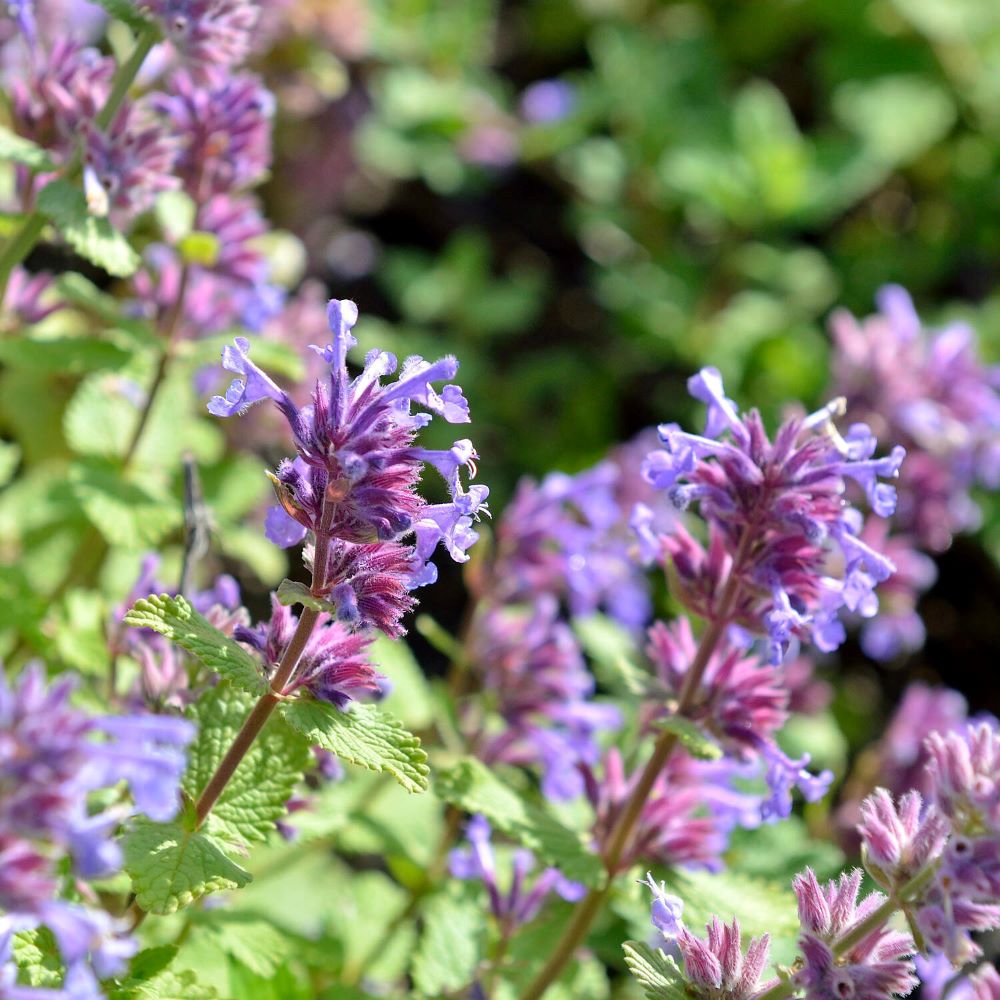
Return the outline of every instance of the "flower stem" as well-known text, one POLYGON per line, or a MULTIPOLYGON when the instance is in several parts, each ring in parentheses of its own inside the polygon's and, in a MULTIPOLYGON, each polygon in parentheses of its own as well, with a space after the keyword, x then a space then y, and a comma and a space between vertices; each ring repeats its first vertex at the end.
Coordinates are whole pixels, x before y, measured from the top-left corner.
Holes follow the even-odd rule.
MULTIPOLYGON (((200 795, 196 804, 196 828, 203 824, 240 763, 260 733, 283 696, 321 614, 313 608, 304 607, 294 632, 283 654, 268 688, 251 711, 223 759, 200 795)), ((336 502, 325 497, 317 530, 311 589, 315 596, 322 595, 325 581, 327 558, 331 537, 330 533, 336 502)))
MULTIPOLYGON (((159 29, 151 23, 139 35, 135 47, 128 60, 117 68, 109 96, 104 106, 95 119, 95 125, 102 130, 108 127, 121 105, 149 52, 160 36, 159 29)), ((10 276, 14 268, 24 260, 35 246, 43 231, 47 221, 46 217, 36 210, 30 214, 21 227, 0 253, 0 304, 2 304, 10 276)), ((73 179, 79 171, 82 158, 79 149, 64 169, 65 179, 73 179)))
MULTIPOLYGON (((666 731, 658 737, 652 753, 613 828, 604 851, 604 862, 609 877, 603 887, 589 890, 544 966, 521 995, 520 1000, 539 1000, 559 975, 585 937, 608 896, 636 824, 659 775, 677 746, 678 738, 674 732, 666 731)), ((748 526, 743 533, 714 617, 703 634, 679 695, 676 714, 682 718, 689 712, 698 694, 704 672, 727 627, 737 601, 741 584, 741 573, 752 543, 753 532, 748 526)))

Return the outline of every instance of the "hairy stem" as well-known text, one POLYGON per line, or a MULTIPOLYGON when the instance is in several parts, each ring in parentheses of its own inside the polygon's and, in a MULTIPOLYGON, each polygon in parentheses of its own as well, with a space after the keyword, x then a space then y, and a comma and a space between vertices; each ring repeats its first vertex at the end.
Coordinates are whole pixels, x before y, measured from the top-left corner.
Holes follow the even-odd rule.
MULTIPOLYGON (((293 677, 304 650, 319 618, 319 611, 304 606, 294 633, 280 660, 268 689, 260 698, 248 716, 229 749, 199 797, 196 806, 196 828, 202 825, 241 762, 283 697, 285 689, 293 677)), ((312 578, 312 593, 322 595, 325 581, 327 556, 331 539, 330 533, 336 502, 328 497, 324 501, 317 531, 312 578)))
MULTIPOLYGON (((95 119, 95 125, 103 130, 112 122, 149 52, 160 36, 158 28, 151 24, 142 31, 128 60, 117 68, 108 100, 95 119)), ((10 276, 14 268, 26 258, 39 240, 46 224, 46 217, 36 210, 24 222, 21 228, 11 239, 0 253, 0 304, 2 304, 10 276)), ((73 179, 80 170, 81 158, 79 149, 64 169, 65 179, 73 179)))
MULTIPOLYGON (((544 966, 521 995, 520 1000, 539 1000, 558 977, 584 939, 609 894, 637 822, 659 775, 677 746, 678 739, 675 733, 667 731, 659 735, 652 753, 613 828, 604 850, 604 860, 608 876, 604 887, 589 890, 544 966)), ((679 696, 676 714, 682 718, 690 711, 698 694, 704 672, 729 623, 739 595, 742 570, 752 543, 753 530, 748 526, 743 533, 714 617, 703 634, 679 696)))

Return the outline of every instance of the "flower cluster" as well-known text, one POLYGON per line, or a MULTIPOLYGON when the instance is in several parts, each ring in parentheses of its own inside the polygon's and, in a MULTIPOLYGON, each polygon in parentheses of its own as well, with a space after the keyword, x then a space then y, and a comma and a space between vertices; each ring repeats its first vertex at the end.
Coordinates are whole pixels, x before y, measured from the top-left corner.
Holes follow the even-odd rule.
POLYGON ((1000 926, 1000 796, 996 781, 1000 760, 1000 735, 995 725, 987 722, 967 726, 965 733, 931 734, 926 742, 930 783, 926 804, 918 791, 910 791, 895 804, 887 791, 879 789, 863 804, 860 831, 869 868, 874 878, 907 900, 922 949, 928 954, 941 953, 957 967, 982 953, 971 934, 1000 926))
POLYGON ((431 364, 416 356, 406 360, 398 380, 383 386, 381 379, 397 370, 394 356, 373 350, 366 358, 363 372, 352 380, 347 369, 347 352, 356 342, 350 331, 358 316, 353 302, 331 300, 329 314, 332 345, 314 348, 325 360, 328 373, 316 383, 311 404, 301 408, 249 359, 249 342, 241 337, 223 352, 223 367, 237 375, 225 395, 212 398, 208 410, 218 416, 229 417, 264 399, 272 399, 288 421, 299 456, 283 462, 272 477, 280 505, 270 510, 267 536, 287 547, 302 542, 307 532, 338 541, 328 551, 328 566, 316 567, 329 597, 348 621, 393 632, 405 607, 398 605, 386 619, 366 611, 357 580, 374 573, 397 589, 432 583, 437 573, 429 559, 440 542, 459 563, 467 560, 467 549, 478 539, 472 521, 486 510, 487 487, 476 484, 465 490, 460 479, 463 468, 474 474, 476 453, 469 439, 457 440, 451 449, 436 452, 415 446, 416 432, 430 421, 431 414, 410 412, 414 402, 451 423, 468 422, 468 406, 459 387, 449 383, 438 394, 431 383, 453 378, 458 366, 452 357, 431 364), (423 464, 435 466, 451 494, 449 503, 427 504, 415 490, 423 464), (384 554, 384 562, 372 563, 371 544, 384 554))
MULTIPOLYGON (((485 485, 462 486, 461 470, 475 471, 476 452, 467 438, 443 452, 417 447, 416 434, 432 416, 411 411, 415 403, 453 423, 468 422, 468 407, 459 387, 449 383, 438 393, 431 384, 454 376, 458 365, 453 357, 431 364, 418 357, 408 358, 397 381, 383 386, 381 379, 395 371, 396 359, 382 351, 369 353, 362 373, 352 380, 347 369, 347 352, 356 343, 350 333, 358 314, 353 302, 333 300, 328 310, 333 344, 313 349, 324 361, 324 374, 316 383, 310 404, 301 407, 249 359, 249 342, 243 337, 223 351, 223 366, 238 376, 225 395, 210 400, 209 412, 226 418, 264 399, 272 399, 288 422, 299 455, 282 463, 271 477, 279 502, 268 514, 266 528, 269 539, 287 548, 312 536, 305 555, 313 570, 312 599, 323 601, 327 609, 312 637, 292 686, 306 686, 315 695, 341 707, 359 691, 378 691, 381 678, 363 659, 373 629, 395 638, 403 634, 401 619, 414 603, 410 590, 435 580, 437 571, 430 558, 440 543, 457 562, 468 560, 467 549, 478 539, 472 522, 487 510, 485 485), (450 494, 449 502, 429 504, 415 491, 424 463, 437 468, 450 494)), ((256 630, 240 629, 237 637, 258 649, 272 668, 287 647, 296 621, 276 600, 270 625, 256 630)))
POLYGON ((491 829, 487 819, 477 814, 468 823, 465 830, 468 847, 453 849, 449 855, 449 870, 454 877, 465 880, 481 881, 487 890, 491 913, 497 921, 503 934, 507 936, 536 917, 547 899, 554 892, 568 902, 578 902, 585 893, 585 886, 567 879, 555 867, 544 868, 529 885, 527 880, 536 862, 530 851, 519 849, 513 852, 509 887, 503 891, 498 880, 497 860, 491 842, 491 829))
POLYGON ((68 860, 78 877, 103 877, 119 869, 122 855, 112 835, 131 810, 125 806, 111 806, 99 812, 90 811, 90 793, 127 781, 136 809, 159 821, 171 820, 180 806, 179 781, 185 765, 184 749, 194 735, 193 726, 183 719, 159 716, 126 716, 90 717, 69 705, 73 682, 63 678, 47 686, 41 668, 30 667, 12 684, 0 674, 0 908, 7 914, 0 921, 0 984, 8 973, 3 967, 11 932, 44 924, 54 933, 71 980, 84 996, 84 987, 95 989, 94 974, 101 978, 120 972, 136 946, 107 914, 55 899, 58 875, 68 860))
POLYGON ((664 490, 680 510, 695 505, 710 529, 707 550, 683 528, 659 537, 644 531, 646 550, 660 549, 678 584, 678 593, 692 611, 713 622, 732 623, 769 638, 772 662, 780 662, 794 637, 811 641, 824 652, 837 648, 846 635, 837 614, 844 608, 870 618, 877 610, 874 586, 892 575, 894 564, 861 539, 862 517, 843 500, 850 480, 862 488, 873 511, 884 518, 895 510, 895 489, 880 479, 896 477, 905 452, 897 446, 887 458, 874 459, 876 440, 867 426, 854 423, 843 437, 832 424, 840 407, 835 403, 805 418, 785 421, 771 442, 756 410, 742 417, 724 392, 719 372, 708 367, 688 382, 692 395, 708 406, 704 435, 689 434, 670 424, 659 427, 664 449, 649 454, 644 471, 651 485, 664 490))
POLYGON ((599 731, 616 728, 621 722, 618 709, 591 701, 595 685, 570 626, 559 618, 557 602, 551 594, 541 594, 534 605, 489 605, 476 616, 469 643, 469 655, 505 726, 496 734, 483 729, 483 720, 472 718, 476 706, 466 705, 463 728, 484 761, 526 765, 540 763, 543 771, 542 791, 549 798, 559 800, 575 798, 584 790, 579 764, 595 765, 600 753, 595 737, 599 731))
MULTIPOLYGON (((777 746, 774 736, 788 718, 789 694, 782 670, 723 638, 710 655, 697 688, 688 695, 685 717, 699 724, 737 762, 748 764, 747 776, 758 772, 767 782, 769 793, 760 802, 760 818, 767 820, 787 818, 792 808, 791 791, 797 787, 809 802, 823 797, 834 777, 828 770, 814 776, 806 769, 810 761, 808 754, 797 760, 789 757, 777 746)), ((692 665, 697 655, 697 646, 688 619, 682 616, 669 626, 659 621, 649 630, 647 654, 662 687, 655 705, 655 719, 663 714, 663 698, 674 704, 686 687, 692 665)))
POLYGON ((653 894, 652 923, 665 940, 675 944, 683 958, 689 993, 700 1000, 714 1000, 721 996, 734 1000, 754 1000, 779 982, 774 978, 762 982, 761 978, 768 963, 770 940, 767 934, 752 939, 744 953, 741 929, 737 920, 727 924, 714 917, 706 927, 707 938, 698 938, 682 923, 683 903, 679 898, 668 893, 664 884, 655 882, 648 872, 647 879, 639 883, 648 887, 653 894))
POLYGON ((981 515, 969 492, 976 483, 995 489, 1000 483, 1000 370, 983 366, 977 355, 975 335, 967 325, 956 322, 938 331, 923 326, 905 289, 889 285, 877 295, 878 313, 859 322, 844 310, 830 318, 834 344, 834 390, 846 398, 848 417, 868 423, 880 437, 903 444, 909 456, 901 472, 896 523, 927 549, 935 553, 947 549, 954 534, 977 528, 981 515))

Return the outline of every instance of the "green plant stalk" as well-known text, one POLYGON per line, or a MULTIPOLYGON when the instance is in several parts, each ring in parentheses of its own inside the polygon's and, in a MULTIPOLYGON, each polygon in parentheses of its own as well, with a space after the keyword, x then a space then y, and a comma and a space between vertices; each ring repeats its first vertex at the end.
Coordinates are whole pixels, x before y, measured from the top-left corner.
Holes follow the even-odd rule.
MULTIPOLYGON (((659 735, 652 753, 613 828, 604 853, 607 878, 603 887, 590 889, 543 967, 521 995, 520 1000, 539 1000, 560 974, 586 936, 609 894, 620 863, 641 813, 661 771, 677 747, 679 737, 670 730, 659 735)), ((728 624, 739 595, 742 568, 749 554, 753 536, 752 526, 748 526, 743 533, 715 616, 703 635, 679 696, 676 714, 682 718, 689 712, 698 693, 704 672, 728 624)))
MULTIPOLYGON (((139 35, 134 49, 127 61, 118 67, 112 83, 112 89, 104 106, 95 118, 95 125, 103 131, 111 124, 149 52, 161 36, 158 27, 151 22, 139 35)), ((24 222, 21 228, 11 239, 0 253, 0 306, 3 301, 11 273, 30 253, 40 238, 48 219, 36 209, 24 222)), ((71 180, 78 174, 82 160, 79 148, 64 170, 64 177, 71 180)))
MULTIPOLYGON (((303 607, 294 633, 282 656, 267 691, 262 695, 248 716, 229 749, 197 800, 195 829, 203 824, 240 763, 264 727, 274 710, 283 698, 285 688, 293 676, 306 646, 321 614, 313 608, 303 607)), ((337 503, 328 494, 324 499, 317 531, 312 574, 311 592, 317 599, 324 596, 325 579, 331 538, 331 526, 337 503)))

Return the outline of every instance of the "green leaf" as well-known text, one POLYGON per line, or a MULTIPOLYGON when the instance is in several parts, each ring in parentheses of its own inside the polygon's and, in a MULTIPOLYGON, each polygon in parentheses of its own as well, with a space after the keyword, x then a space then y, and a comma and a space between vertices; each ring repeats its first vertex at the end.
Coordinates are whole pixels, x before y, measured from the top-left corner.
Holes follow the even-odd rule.
POLYGON ((133 402, 125 396, 126 386, 121 377, 97 372, 80 383, 66 408, 63 419, 63 428, 67 443, 76 454, 118 458, 125 454, 137 423, 138 412, 133 402))
POLYGON ((63 965, 55 938, 48 928, 42 927, 20 932, 14 936, 12 946, 13 958, 19 972, 18 980, 32 987, 49 988, 61 986, 63 978, 63 965))
POLYGON ((380 704, 384 709, 400 717, 404 724, 418 730, 430 726, 434 720, 434 706, 428 682, 410 647, 402 640, 395 640, 379 635, 370 647, 370 662, 389 677, 393 687, 389 694, 380 704))
POLYGON ((323 599, 315 597, 306 585, 286 578, 279 585, 275 594, 278 601, 285 606, 291 606, 295 604, 299 604, 317 611, 324 612, 335 615, 337 610, 336 605, 323 599))
POLYGON ((704 928, 714 914, 727 923, 735 918, 739 921, 745 938, 769 933, 771 940, 770 958, 773 965, 788 965, 797 957, 800 926, 795 898, 787 882, 777 882, 753 877, 729 870, 714 874, 702 872, 681 872, 676 870, 669 873, 666 882, 668 890, 681 898, 684 903, 684 922, 695 934, 704 934, 704 928))
POLYGON ((818 839, 810 834, 805 822, 797 816, 792 816, 779 823, 766 824, 754 829, 737 828, 731 833, 729 849, 726 856, 727 867, 747 875, 761 877, 779 882, 790 882, 793 876, 807 867, 811 867, 821 881, 836 877, 847 863, 844 854, 834 843, 818 839))
POLYGON ((178 503, 138 483, 124 480, 114 466, 98 461, 85 461, 71 467, 69 471, 69 482, 74 495, 89 520, 101 533, 109 544, 136 550, 145 550, 154 546, 182 522, 182 511, 178 503))
POLYGON ((149 628, 163 635, 190 653, 209 669, 219 674, 238 688, 256 696, 264 692, 265 685, 260 666, 253 656, 231 639, 224 635, 193 609, 184 597, 161 594, 139 600, 127 613, 124 620, 126 624, 141 628, 149 628))
POLYGON ((623 944, 626 964, 633 976, 643 989, 645 996, 649 1000, 689 1000, 686 988, 686 981, 679 967, 672 957, 667 956, 659 949, 653 950, 641 942, 630 941, 623 944))
POLYGON ((21 450, 17 444, 8 442, 0 442, 0 486, 4 486, 12 479, 21 459, 21 450))
POLYGON ((83 191, 64 180, 54 180, 38 194, 37 209, 52 221, 68 244, 80 255, 116 277, 128 277, 136 271, 140 263, 139 257, 122 234, 113 228, 108 219, 90 215, 83 191))
POLYGON ((128 980, 120 987, 111 991, 108 1000, 216 1000, 220 995, 215 988, 197 982, 195 973, 189 970, 183 970, 175 972, 168 969, 147 980, 128 980))
POLYGON ((251 913, 214 910, 199 915, 196 919, 194 934, 206 938, 206 943, 214 950, 222 951, 257 975, 267 977, 273 976, 281 965, 292 953, 294 946, 293 939, 265 919, 251 913))
POLYGON ((605 615, 593 614, 585 617, 574 618, 572 624, 573 630, 582 647, 593 663, 595 675, 604 686, 617 693, 632 695, 648 693, 651 677, 634 662, 636 651, 634 640, 623 627, 605 615))
POLYGON ((116 345, 97 337, 55 337, 51 338, 11 337, 0 340, 0 359, 13 367, 28 368, 45 373, 79 375, 98 370, 121 368, 129 359, 129 353, 116 345))
POLYGON ((669 716, 657 722, 660 728, 675 734, 682 747, 693 757, 700 760, 716 760, 722 757, 723 753, 721 748, 691 720, 678 716, 669 716))
POLYGON ((55 165, 45 150, 33 142, 14 133, 0 125, 0 160, 14 163, 25 166, 34 171, 50 171, 55 169, 55 165))
MULTIPOLYGON (((275 821, 287 813, 286 804, 309 762, 310 752, 305 740, 278 717, 272 716, 242 760, 219 797, 202 829, 206 834, 237 844, 264 842, 274 828, 275 821)), ((228 684, 222 684, 203 695, 187 714, 198 723, 198 737, 188 750, 188 767, 183 780, 183 789, 194 800, 204 789, 242 726, 254 704, 252 697, 228 684)))
POLYGON ((435 777, 435 790, 440 797, 470 813, 482 813, 497 828, 530 849, 546 862, 559 867, 566 877, 593 886, 600 884, 604 870, 598 857, 586 849, 581 835, 566 827, 541 808, 526 802, 479 761, 472 758, 466 759, 435 777))
POLYGON ((327 702, 301 698, 281 704, 279 708, 289 724, 306 736, 310 743, 332 752, 345 761, 379 772, 389 772, 407 791, 416 792, 427 790, 429 770, 419 739, 411 734, 392 716, 382 713, 375 706, 353 703, 343 712, 327 702))
POLYGON ((140 818, 127 830, 123 839, 124 869, 131 876, 138 905, 148 912, 156 914, 169 914, 212 892, 243 887, 252 880, 251 875, 232 861, 211 838, 202 833, 185 830, 179 822, 159 824, 140 818))
POLYGON ((486 933, 484 910, 479 900, 471 894, 451 891, 441 893, 431 898, 423 909, 423 931, 413 957, 411 973, 415 989, 429 997, 439 997, 449 992, 457 992, 472 982, 482 955, 486 933))

